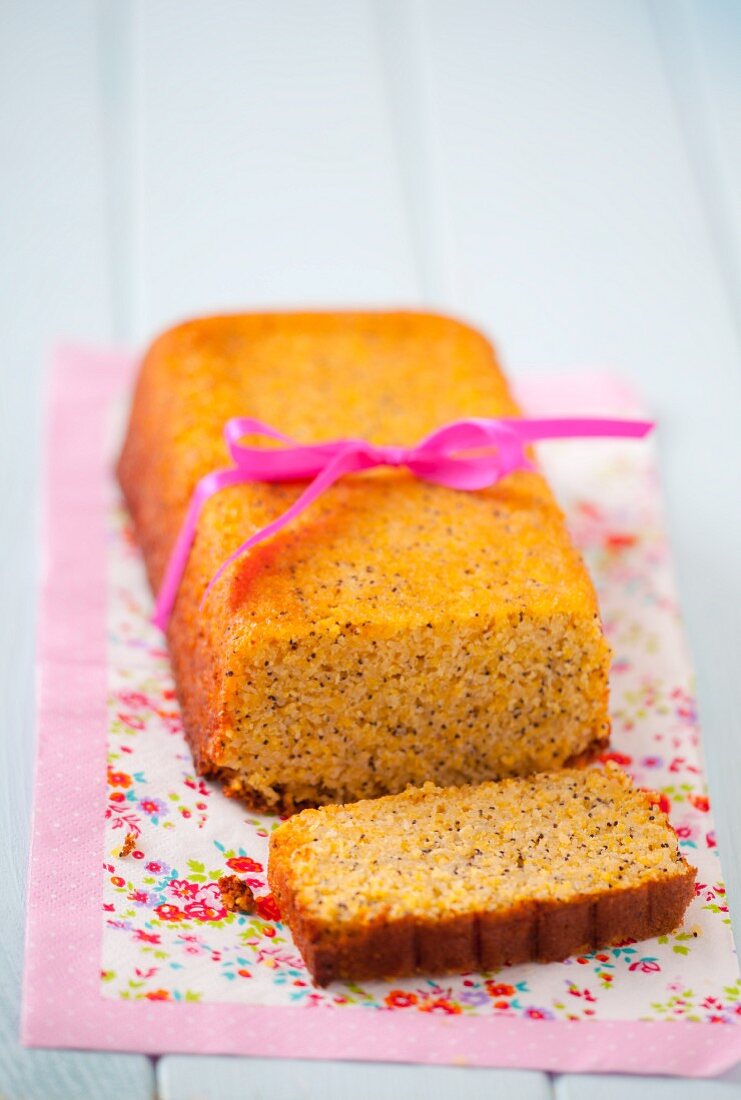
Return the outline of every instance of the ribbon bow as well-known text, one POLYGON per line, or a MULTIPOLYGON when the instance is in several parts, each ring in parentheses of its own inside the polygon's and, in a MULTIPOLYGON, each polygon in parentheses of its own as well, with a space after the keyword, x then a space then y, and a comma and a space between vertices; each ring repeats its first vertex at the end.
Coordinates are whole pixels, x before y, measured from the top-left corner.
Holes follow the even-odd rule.
POLYGON ((468 492, 490 487, 513 471, 535 469, 526 452, 527 444, 548 439, 588 437, 642 438, 654 428, 652 422, 627 420, 582 418, 535 419, 527 418, 474 418, 456 421, 437 430, 412 447, 377 446, 361 439, 342 439, 316 444, 302 445, 257 419, 237 417, 226 421, 224 435, 234 466, 206 474, 196 485, 183 523, 174 546, 157 599, 153 622, 165 629, 185 570, 203 504, 214 494, 227 487, 244 483, 312 479, 306 489, 280 517, 256 531, 226 558, 208 584, 204 600, 229 565, 253 547, 272 536, 298 516, 335 482, 348 475, 380 467, 404 467, 424 481, 468 492), (268 449, 241 444, 240 440, 251 433, 282 442, 285 447, 268 449))

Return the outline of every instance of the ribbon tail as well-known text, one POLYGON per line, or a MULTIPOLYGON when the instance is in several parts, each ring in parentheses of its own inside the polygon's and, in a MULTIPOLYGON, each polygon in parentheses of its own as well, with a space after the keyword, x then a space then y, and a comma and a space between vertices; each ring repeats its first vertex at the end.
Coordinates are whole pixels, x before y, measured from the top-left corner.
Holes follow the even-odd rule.
POLYGON ((185 520, 180 530, 166 568, 165 574, 158 591, 152 622, 164 632, 175 601, 195 533, 197 522, 203 502, 194 495, 189 505, 185 520))
POLYGON ((514 429, 524 441, 535 442, 549 439, 574 438, 645 438, 655 427, 655 423, 651 421, 595 417, 557 418, 529 418, 512 418, 501 421, 514 429))
POLYGON ((350 473, 369 468, 377 463, 371 461, 354 446, 340 452, 320 471, 294 503, 275 520, 259 529, 228 556, 208 583, 200 604, 201 609, 212 589, 230 565, 249 550, 276 534, 304 511, 338 480, 350 473))
POLYGON ((202 508, 208 499, 223 488, 243 482, 246 478, 237 467, 207 473, 197 484, 190 501, 184 520, 169 558, 165 573, 158 592, 152 622, 162 630, 165 630, 175 602, 195 536, 198 521, 202 508))

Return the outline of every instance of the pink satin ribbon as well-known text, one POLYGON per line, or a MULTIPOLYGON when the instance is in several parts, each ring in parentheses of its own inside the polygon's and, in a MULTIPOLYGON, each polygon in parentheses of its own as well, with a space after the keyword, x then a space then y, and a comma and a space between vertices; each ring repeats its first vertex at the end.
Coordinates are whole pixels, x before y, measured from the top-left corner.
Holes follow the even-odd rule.
POLYGON ((248 550, 274 535, 304 511, 335 482, 345 476, 379 467, 404 467, 424 481, 468 492, 489 487, 515 470, 535 469, 525 452, 528 444, 548 439, 590 437, 643 438, 655 427, 648 421, 583 418, 534 419, 530 418, 494 419, 478 418, 456 421, 437 430, 412 447, 377 446, 363 440, 343 439, 317 444, 302 445, 260 421, 250 418, 232 418, 225 424, 224 435, 234 466, 211 472, 198 481, 169 561, 156 603, 154 623, 165 630, 186 567, 202 507, 210 497, 226 487, 244 483, 313 479, 304 491, 280 517, 256 531, 226 558, 206 587, 204 600, 227 568, 248 550), (249 434, 261 435, 285 444, 283 448, 269 449, 242 445, 239 440, 249 434))

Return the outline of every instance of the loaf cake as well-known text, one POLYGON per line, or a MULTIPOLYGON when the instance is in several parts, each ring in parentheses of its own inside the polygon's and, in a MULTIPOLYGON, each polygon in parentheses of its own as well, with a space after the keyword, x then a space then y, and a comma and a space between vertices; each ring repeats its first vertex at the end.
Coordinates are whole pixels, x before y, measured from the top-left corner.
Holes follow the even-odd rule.
POLYGON ((267 879, 314 981, 323 985, 335 979, 353 980, 477 969, 491 970, 509 963, 556 960, 625 939, 638 940, 669 932, 679 924, 694 893, 695 870, 685 862, 666 816, 617 768, 571 769, 467 787, 440 789, 431 784, 375 800, 305 810, 279 826, 271 836, 267 879))
MULTIPOLYGON (((538 472, 518 471, 487 491, 466 492, 430 485, 400 469, 380 469, 340 481, 288 528, 231 565, 200 607, 206 586, 224 560, 250 533, 283 513, 304 488, 300 483, 248 483, 222 490, 207 501, 166 633, 185 727, 199 773, 216 777, 254 808, 280 811, 382 795, 430 780, 444 786, 554 769, 593 756, 608 741, 608 648, 603 635, 593 586, 546 482, 538 472)), ((473 329, 444 317, 419 313, 299 313, 216 317, 185 323, 158 338, 143 360, 118 473, 153 588, 157 590, 195 484, 205 473, 231 465, 221 431, 235 415, 256 417, 302 442, 357 436, 379 444, 408 445, 457 417, 520 415, 489 343, 473 329)))

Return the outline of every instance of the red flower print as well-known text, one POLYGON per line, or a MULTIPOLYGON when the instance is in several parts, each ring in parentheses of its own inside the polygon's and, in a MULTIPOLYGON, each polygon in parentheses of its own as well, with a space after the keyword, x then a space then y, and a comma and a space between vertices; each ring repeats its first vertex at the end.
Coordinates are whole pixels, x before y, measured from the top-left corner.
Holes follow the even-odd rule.
POLYGON ((110 786, 127 788, 131 786, 132 782, 131 776, 126 773, 120 772, 108 771, 108 782, 110 786))
POLYGON ((602 763, 612 762, 622 767, 628 767, 632 762, 632 757, 619 752, 610 751, 606 753, 600 754, 599 759, 602 763))
POLYGON ((596 999, 587 987, 582 990, 573 982, 568 985, 570 986, 568 990, 569 994, 578 998, 582 997, 589 1002, 595 1002, 596 999))
POLYGON ((118 803, 126 801, 126 796, 120 791, 113 790, 109 796, 110 801, 118 803))
POLYGON ((134 933, 134 939, 141 942, 145 942, 151 944, 160 944, 160 934, 150 933, 143 930, 137 929, 134 933))
POLYGON ((154 912, 164 921, 175 922, 185 919, 184 913, 175 905, 165 903, 154 908, 154 912))
POLYGON ((705 796, 701 795, 692 795, 692 794, 688 796, 689 798, 689 802, 698 810, 702 812, 708 812, 710 807, 709 799, 705 796))
POLYGON ((167 885, 168 891, 175 897, 183 899, 194 899, 198 896, 199 884, 183 880, 172 879, 167 885))
POLYGON ((533 1007, 525 1009, 524 1016, 530 1019, 539 1019, 541 1020, 549 1018, 544 1011, 533 1007))
POLYGON ((133 729, 138 730, 143 730, 145 726, 144 720, 138 716, 119 712, 118 715, 119 720, 133 729))
POLYGON ((395 1008, 403 1008, 410 1007, 416 1004, 418 999, 415 993, 409 993, 398 990, 394 990, 385 997, 385 1003, 388 1007, 395 1008))
POLYGON ((147 898, 148 896, 146 891, 137 890, 132 893, 128 894, 128 899, 143 905, 147 904, 147 898))
POLYGON ((234 857, 226 860, 226 865, 231 869, 238 873, 259 872, 263 872, 263 865, 248 857, 234 857))
POLYGON ((706 834, 706 846, 710 849, 714 849, 717 845, 716 837, 714 829, 706 834))
POLYGON ((163 873, 165 869, 165 865, 158 861, 149 861, 145 866, 146 870, 155 875, 163 873))
POLYGON ((623 533, 614 533, 612 534, 607 534, 605 538, 605 545, 607 549, 618 551, 632 547, 637 543, 637 536, 633 534, 623 533))
POLYGON ((495 997, 510 997, 514 995, 515 989, 512 985, 501 983, 497 983, 490 980, 485 981, 485 987, 490 996, 495 997))
POLYGON ((226 909, 222 907, 217 908, 209 905, 205 900, 197 900, 185 905, 184 912, 188 918, 196 919, 202 921, 210 921, 219 920, 226 916, 226 909))
POLYGON ((147 1000, 154 1001, 166 1001, 170 1000, 170 995, 168 991, 163 989, 148 992, 144 995, 147 1000))
POLYGON ((148 706, 148 701, 147 696, 139 692, 131 692, 126 691, 118 693, 118 698, 123 706, 134 710, 143 708, 148 706))
POLYGON ((660 965, 655 958, 643 958, 630 964, 629 969, 631 971, 640 971, 646 973, 661 971, 660 965))
POLYGON ((271 893, 256 899, 256 911, 261 918, 266 920, 277 921, 281 921, 281 915, 277 903, 271 893))
POLYGON ((112 876, 110 880, 113 885, 119 887, 123 887, 125 884, 125 880, 120 876, 112 876))
POLYGON ((428 1002, 420 1006, 422 1012, 437 1013, 448 1015, 461 1014, 461 1008, 457 1005, 445 998, 440 997, 428 1002))

